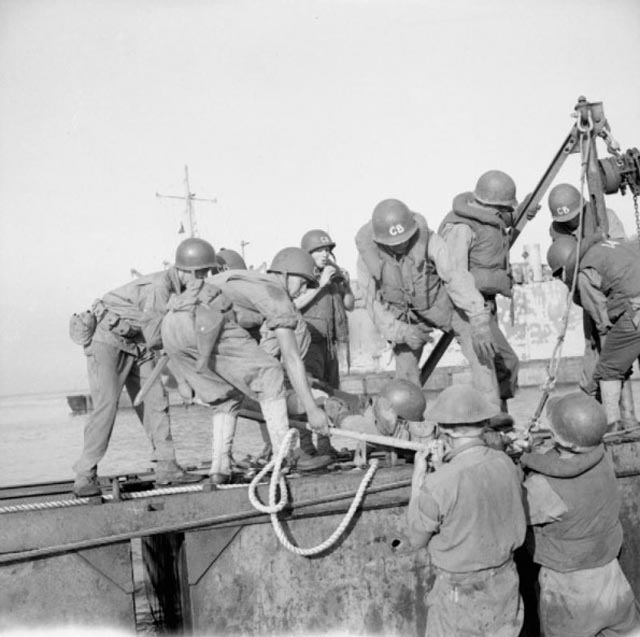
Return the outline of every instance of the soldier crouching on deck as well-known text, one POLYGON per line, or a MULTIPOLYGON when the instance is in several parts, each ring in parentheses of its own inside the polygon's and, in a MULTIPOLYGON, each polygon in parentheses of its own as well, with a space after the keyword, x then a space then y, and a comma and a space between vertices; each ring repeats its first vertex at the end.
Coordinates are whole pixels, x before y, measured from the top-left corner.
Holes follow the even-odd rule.
POLYGON ((368 313, 384 338, 393 343, 397 377, 420 384, 419 363, 425 344, 431 340, 430 334, 433 329, 453 330, 459 343, 463 354, 470 364, 474 386, 499 408, 500 400, 493 364, 495 345, 490 327, 490 315, 469 271, 454 269, 446 242, 428 227, 424 216, 410 211, 403 202, 393 199, 381 201, 374 209, 371 220, 360 229, 356 236, 356 244, 360 255, 358 261, 358 276, 363 292, 368 313))
POLYGON ((547 255, 547 261, 555 277, 561 278, 566 285, 571 288, 577 262, 577 276, 575 300, 592 320, 600 336, 601 350, 593 374, 594 381, 598 383, 609 424, 612 429, 619 429, 629 425, 628 419, 634 412, 629 377, 632 364, 640 355, 640 255, 636 246, 613 239, 603 239, 601 233, 582 239, 578 255, 578 244, 573 238, 561 237, 552 244, 547 255))
POLYGON ((427 637, 449 637, 453 635, 517 637, 523 624, 523 606, 518 587, 519 581, 512 553, 524 542, 526 528, 519 471, 507 455, 486 446, 482 438, 483 428, 499 411, 470 385, 453 385, 442 391, 427 417, 437 423, 450 449, 443 457, 443 463, 433 472, 427 473, 427 452, 416 452, 410 499, 407 515, 409 540, 414 548, 427 547, 437 578, 427 598, 428 611, 426 630, 427 637))
POLYGON ((163 343, 175 374, 183 378, 198 398, 213 407, 212 463, 209 480, 214 484, 223 484, 231 480, 231 451, 239 409, 244 395, 258 401, 274 448, 279 449, 289 428, 284 380, 283 364, 293 388, 302 403, 311 429, 320 433, 328 433, 326 414, 316 404, 309 387, 296 337, 296 328, 304 324, 290 299, 310 284, 315 284, 312 257, 297 248, 285 248, 274 257, 269 273, 263 274, 254 271, 230 270, 193 285, 172 301, 162 324, 163 343), (247 330, 267 329, 273 336, 267 340, 271 354, 247 330), (281 356, 282 364, 274 355, 276 348, 281 356))

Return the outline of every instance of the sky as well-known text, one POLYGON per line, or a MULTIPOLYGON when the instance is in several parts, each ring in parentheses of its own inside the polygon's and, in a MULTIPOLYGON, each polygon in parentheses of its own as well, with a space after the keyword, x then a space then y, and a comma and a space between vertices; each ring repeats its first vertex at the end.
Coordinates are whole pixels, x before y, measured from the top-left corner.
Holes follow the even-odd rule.
MULTIPOLYGON (((215 246, 239 250, 243 240, 247 262, 257 266, 313 228, 326 229, 336 241, 336 260, 355 275, 354 235, 381 199, 400 198, 437 228, 457 193, 472 189, 479 175, 490 169, 503 169, 515 179, 520 197, 533 189, 574 123, 570 116, 579 95, 602 102, 613 133, 624 149, 640 146, 640 86, 636 69, 640 54, 640 3, 635 0, 332 0, 109 0, 0 0, 0 395, 87 389, 83 351, 68 338, 68 318, 108 291, 131 280, 131 268, 150 273, 173 259, 185 205, 155 194, 182 195, 185 164, 189 167, 191 190, 199 197, 217 201, 196 203, 198 232, 215 246)), ((511 256, 520 262, 523 246, 537 243, 547 253, 549 215, 545 196, 543 209, 524 231, 511 256)), ((629 195, 608 197, 630 234, 635 231, 633 202, 629 195)), ((579 160, 569 157, 557 180, 579 185, 579 160)))

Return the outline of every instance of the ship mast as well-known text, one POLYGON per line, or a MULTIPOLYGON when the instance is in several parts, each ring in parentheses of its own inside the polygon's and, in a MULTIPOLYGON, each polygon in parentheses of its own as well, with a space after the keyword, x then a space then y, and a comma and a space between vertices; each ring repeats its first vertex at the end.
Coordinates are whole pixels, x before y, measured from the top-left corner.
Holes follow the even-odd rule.
MULTIPOLYGON (((206 202, 217 203, 217 198, 211 199, 196 197, 195 193, 191 192, 189 177, 188 165, 184 165, 185 175, 184 180, 185 194, 181 196, 177 195, 163 195, 157 192, 155 197, 174 199, 179 199, 185 202, 185 215, 187 220, 189 236, 194 237, 198 236, 197 220, 194 207, 194 202, 199 201, 206 202)), ((185 228, 181 222, 179 233, 185 233, 185 228)))

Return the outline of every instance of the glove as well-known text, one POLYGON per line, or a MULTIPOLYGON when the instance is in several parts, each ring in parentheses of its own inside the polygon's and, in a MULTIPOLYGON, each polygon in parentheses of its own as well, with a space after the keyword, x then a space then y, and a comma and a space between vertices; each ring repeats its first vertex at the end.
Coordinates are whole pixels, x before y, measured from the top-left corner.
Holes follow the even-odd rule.
POLYGON ((490 328, 490 314, 486 311, 482 313, 474 315, 470 317, 470 323, 472 343, 474 349, 478 357, 482 363, 489 364, 493 361, 496 351, 496 346, 490 328))
POLYGON ((96 329, 97 323, 95 315, 91 311, 87 310, 79 314, 75 313, 71 316, 69 326, 69 335, 73 342, 82 346, 87 346, 91 341, 96 329))

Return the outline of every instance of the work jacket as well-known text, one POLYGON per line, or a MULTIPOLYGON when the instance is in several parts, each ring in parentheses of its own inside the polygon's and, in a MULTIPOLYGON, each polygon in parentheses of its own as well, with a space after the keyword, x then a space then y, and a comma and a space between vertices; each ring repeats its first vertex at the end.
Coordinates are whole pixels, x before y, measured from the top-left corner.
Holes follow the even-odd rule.
POLYGON ((457 195, 454 199, 452 209, 445 217, 439 229, 439 234, 446 237, 442 230, 449 224, 464 224, 472 230, 473 235, 468 248, 468 268, 474 278, 477 288, 486 297, 492 297, 499 293, 510 298, 512 284, 509 260, 509 239, 508 228, 495 209, 471 205, 474 200, 471 191, 457 195))
POLYGON ((304 320, 275 274, 265 274, 251 270, 229 270, 212 276, 208 280, 211 284, 219 287, 232 302, 237 324, 248 331, 260 344, 262 349, 274 357, 281 356, 275 330, 281 328, 293 329, 300 354, 303 358, 308 350, 310 339, 309 331, 304 320))
MULTIPOLYGON (((538 498, 543 497, 548 501, 558 497, 564 505, 564 511, 553 519, 542 524, 534 524, 535 543, 534 562, 560 572, 565 572, 602 566, 616 558, 622 543, 622 528, 619 520, 620 500, 614 469, 608 454, 595 458, 591 466, 586 468, 582 465, 580 456, 573 459, 560 458, 556 451, 552 450, 538 459, 544 462, 544 468, 536 466, 535 458, 529 465, 536 470, 525 480, 525 487, 528 491, 531 480, 543 478, 553 492, 544 497, 545 492, 537 486, 538 498), (572 475, 571 468, 573 464, 576 468, 572 475)), ((528 499, 529 506, 540 508, 535 504, 528 499)))
POLYGON ((308 326, 312 342, 328 341, 329 343, 342 342, 348 342, 349 335, 348 328, 348 322, 342 294, 338 283, 332 281, 317 294, 313 299, 301 312, 308 326))
POLYGON ((359 230, 356 236, 356 246, 370 274, 375 281, 380 300, 385 304, 396 319, 409 323, 423 321, 432 326, 443 327, 449 326, 452 308, 451 302, 429 253, 429 245, 433 232, 429 229, 423 216, 412 212, 419 229, 411 240, 407 254, 395 255, 374 241, 372 223, 368 223, 359 230))
MULTIPOLYGON (((600 290, 606 298, 606 305, 608 316, 611 322, 615 322, 631 305, 640 299, 640 254, 636 246, 623 242, 611 239, 597 241, 594 245, 587 245, 587 249, 582 254, 579 265, 579 270, 581 274, 590 268, 596 271, 601 279, 600 290)), ((572 263, 566 267, 571 271, 572 263)))
POLYGON ((92 308, 98 322, 93 340, 106 343, 128 353, 139 355, 146 345, 157 348, 161 345, 160 334, 160 322, 166 310, 167 304, 172 294, 178 294, 182 288, 176 271, 173 267, 168 269, 140 277, 106 294, 94 303, 92 308))

